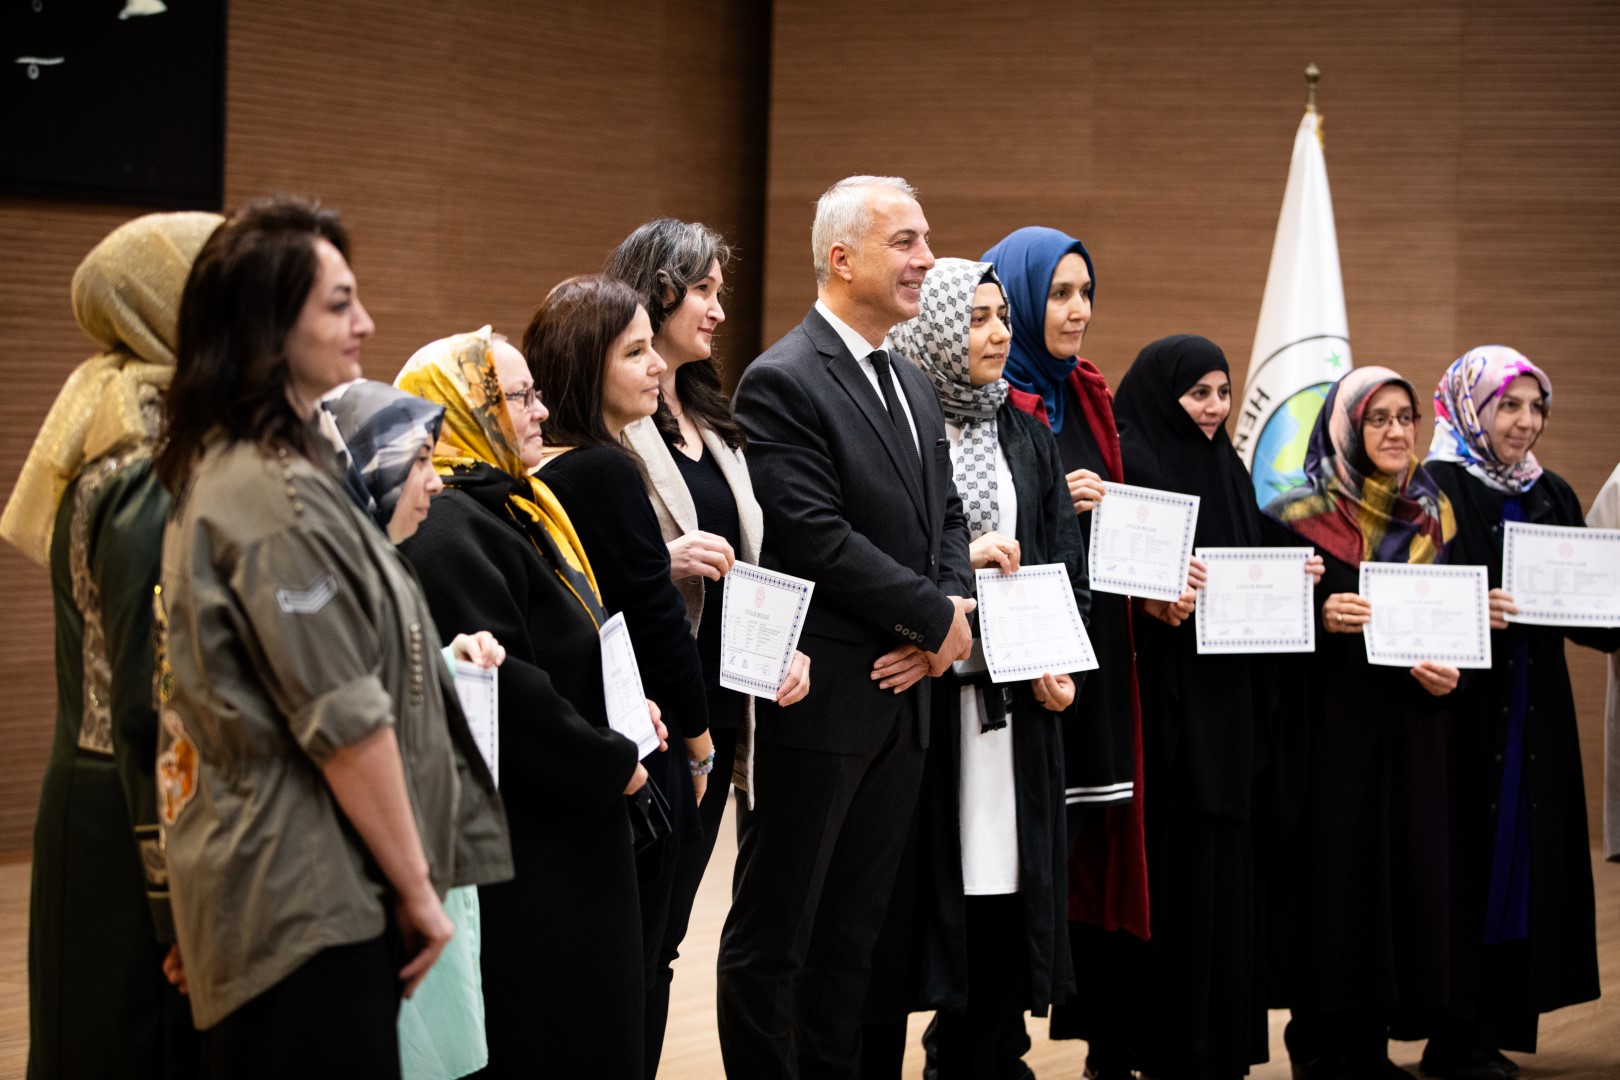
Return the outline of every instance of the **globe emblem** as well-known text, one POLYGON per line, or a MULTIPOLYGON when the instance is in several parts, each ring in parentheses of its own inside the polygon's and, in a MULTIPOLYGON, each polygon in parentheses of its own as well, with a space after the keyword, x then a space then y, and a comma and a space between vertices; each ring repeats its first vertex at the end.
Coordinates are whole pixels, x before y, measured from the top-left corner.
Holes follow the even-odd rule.
POLYGON ((1303 388, 1286 400, 1268 419, 1256 442, 1251 472, 1258 506, 1264 507, 1279 495, 1305 483, 1304 464, 1311 433, 1332 383, 1324 382, 1303 388))

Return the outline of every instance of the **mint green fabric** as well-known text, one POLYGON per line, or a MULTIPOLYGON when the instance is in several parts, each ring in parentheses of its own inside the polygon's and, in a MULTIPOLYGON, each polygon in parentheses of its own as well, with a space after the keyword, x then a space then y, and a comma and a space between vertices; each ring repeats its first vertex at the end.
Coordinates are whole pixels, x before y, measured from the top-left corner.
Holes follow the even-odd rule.
POLYGON ((453 937, 412 997, 402 1001, 398 1023, 403 1080, 456 1080, 484 1067, 488 1062, 480 963, 481 924, 476 886, 450 889, 443 906, 456 928, 453 937))

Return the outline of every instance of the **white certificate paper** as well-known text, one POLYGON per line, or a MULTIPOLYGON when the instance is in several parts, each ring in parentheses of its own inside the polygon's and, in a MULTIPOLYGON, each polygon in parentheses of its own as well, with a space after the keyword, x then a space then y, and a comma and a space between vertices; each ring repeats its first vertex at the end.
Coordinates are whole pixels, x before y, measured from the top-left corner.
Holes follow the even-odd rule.
POLYGON ((600 627, 603 681, 608 722, 611 728, 637 744, 639 759, 658 749, 659 739, 653 725, 636 659, 623 614, 619 612, 600 627))
POLYGON ((1058 674, 1094 670, 1099 666, 1077 607, 1067 569, 1062 564, 1024 565, 1016 573, 1006 574, 997 568, 976 570, 979 627, 985 663, 994 683, 1030 680, 1044 673, 1058 674))
POLYGON ((1620 529, 1598 529, 1505 522, 1502 586, 1512 596, 1520 614, 1507 616, 1509 622, 1543 625, 1610 627, 1620 625, 1620 529))
POLYGON ((1169 601, 1178 600, 1185 589, 1199 504, 1198 496, 1105 482, 1105 496, 1092 512, 1089 558, 1090 589, 1169 601))
POLYGON ((472 735, 497 785, 499 778, 498 682, 496 668, 483 668, 466 661, 458 660, 454 662, 456 690, 472 735))
POLYGON ((1491 662, 1487 576, 1486 567, 1363 562, 1360 569, 1359 594, 1372 605, 1372 619, 1363 629, 1369 664, 1409 667, 1423 661, 1433 661, 1460 668, 1490 668, 1491 662))
POLYGON ((786 676, 799 640, 815 583, 738 561, 725 576, 723 587, 720 684, 735 691, 776 700, 780 684, 786 676))
POLYGON ((1195 554, 1207 566, 1207 586, 1199 591, 1195 613, 1198 654, 1312 652, 1316 643, 1312 580, 1304 573, 1312 548, 1284 548, 1199 548, 1195 554))

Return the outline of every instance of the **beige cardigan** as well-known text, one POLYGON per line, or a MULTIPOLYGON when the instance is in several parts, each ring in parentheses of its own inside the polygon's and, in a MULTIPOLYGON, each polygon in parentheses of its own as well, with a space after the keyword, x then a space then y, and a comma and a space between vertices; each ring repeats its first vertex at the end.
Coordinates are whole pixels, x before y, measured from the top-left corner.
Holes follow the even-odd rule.
MULTIPOLYGON (((648 495, 667 543, 699 528, 695 505, 668 447, 651 418, 644 418, 626 426, 620 441, 641 459, 646 471, 648 495)), ((736 501, 741 533, 741 549, 735 553, 741 561, 758 564, 763 530, 762 512, 754 495, 744 454, 728 446, 714 431, 700 426, 702 442, 718 465, 736 501)), ((752 757, 751 748, 754 720, 754 700, 749 696, 738 738, 737 756, 732 781, 752 799, 752 757)), ((692 634, 696 637, 703 614, 705 578, 693 576, 675 582, 684 600, 692 634)))

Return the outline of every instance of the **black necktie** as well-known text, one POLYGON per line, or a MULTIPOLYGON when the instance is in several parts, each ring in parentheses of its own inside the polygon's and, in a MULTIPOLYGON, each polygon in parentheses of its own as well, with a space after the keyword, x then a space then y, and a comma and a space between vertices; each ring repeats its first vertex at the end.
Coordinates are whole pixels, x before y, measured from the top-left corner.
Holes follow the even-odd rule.
POLYGON ((890 361, 886 350, 878 349, 870 354, 869 359, 873 366, 884 401, 895 431, 920 492, 924 491, 922 468, 917 445, 901 403, 890 369, 890 361))

